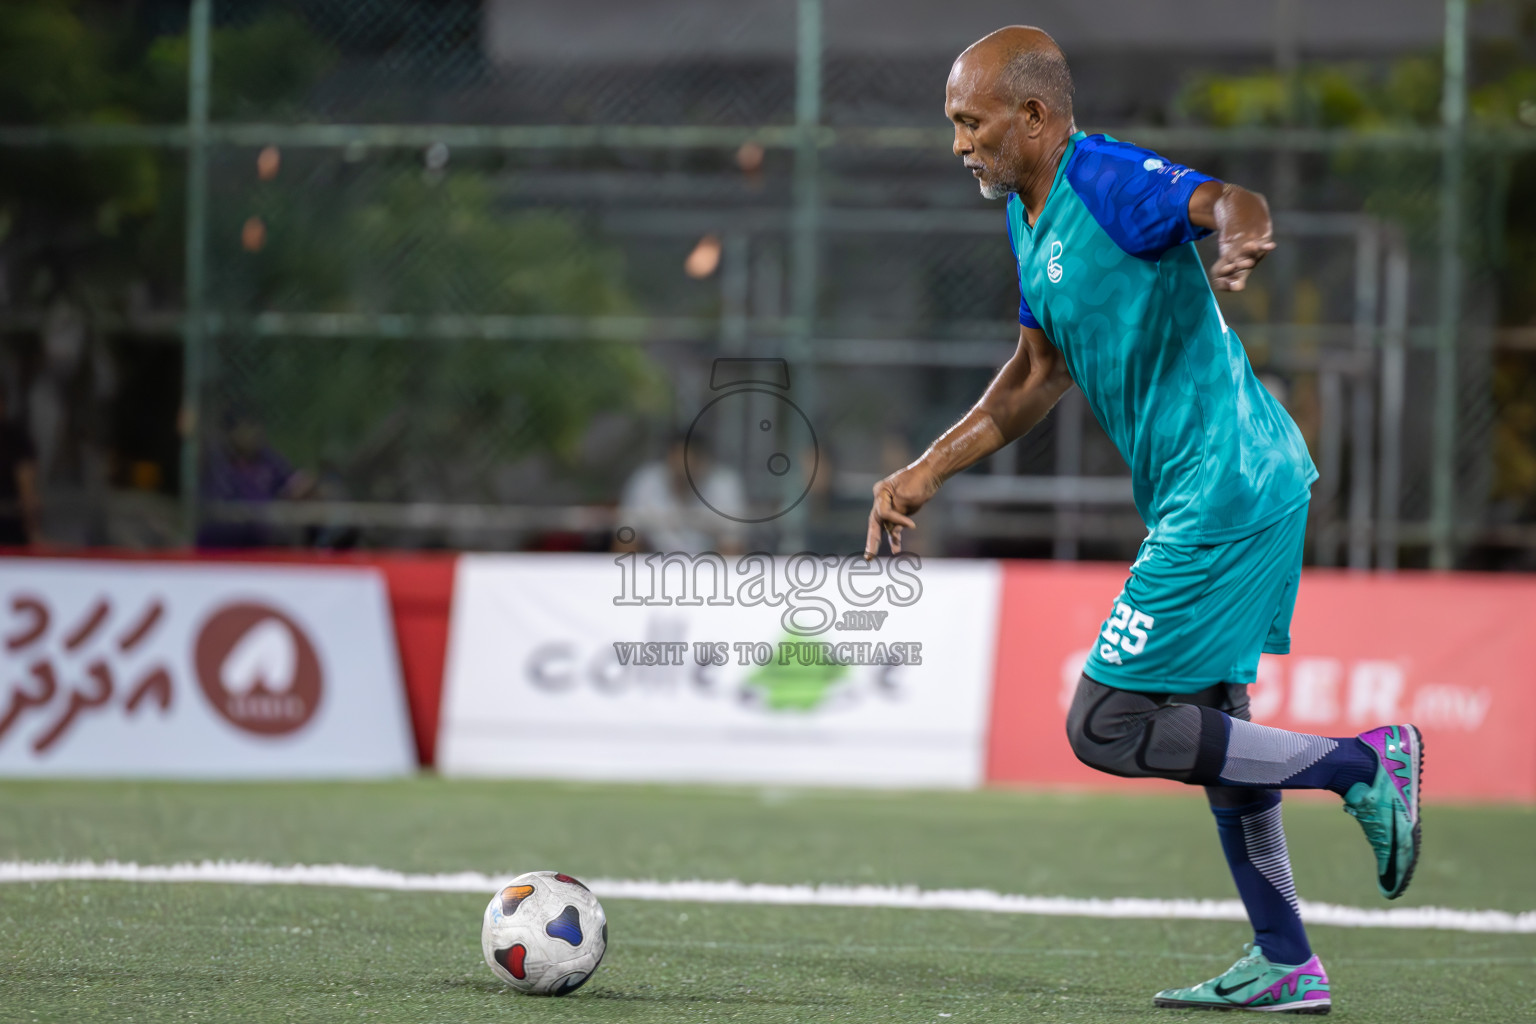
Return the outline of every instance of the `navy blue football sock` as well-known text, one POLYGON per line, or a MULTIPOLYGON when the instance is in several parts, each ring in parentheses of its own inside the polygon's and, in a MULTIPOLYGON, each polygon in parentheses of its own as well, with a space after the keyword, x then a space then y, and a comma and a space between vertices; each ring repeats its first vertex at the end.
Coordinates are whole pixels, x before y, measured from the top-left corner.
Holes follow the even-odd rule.
POLYGON ((1377 758, 1368 746, 1354 737, 1333 738, 1337 746, 1312 765, 1291 776, 1282 784, 1282 788, 1314 788, 1330 790, 1342 796, 1357 782, 1370 783, 1374 778, 1378 764, 1377 758))
POLYGON ((1313 954, 1301 921, 1281 818, 1281 795, 1269 790, 1253 803, 1237 808, 1212 807, 1222 845, 1234 880, 1255 932, 1254 940, 1271 962, 1288 965, 1303 965, 1313 954))
MULTIPOLYGON (((1342 796, 1357 782, 1371 782, 1377 770, 1377 759, 1371 748, 1354 737, 1333 738, 1282 730, 1220 715, 1226 734, 1217 777, 1220 785, 1286 789, 1328 789, 1342 796)), ((1202 708, 1202 716, 1209 719, 1221 713, 1202 708)))

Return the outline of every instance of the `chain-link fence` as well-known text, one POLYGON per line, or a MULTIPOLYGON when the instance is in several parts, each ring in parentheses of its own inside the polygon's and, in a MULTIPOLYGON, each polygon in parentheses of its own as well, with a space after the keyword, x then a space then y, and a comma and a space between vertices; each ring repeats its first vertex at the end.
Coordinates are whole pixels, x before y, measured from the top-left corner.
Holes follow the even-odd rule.
MULTIPOLYGON (((716 359, 782 359, 815 445, 769 424, 790 468, 759 466, 754 405, 688 442, 739 476, 748 509, 804 493, 790 513, 732 526, 713 539, 778 549, 860 547, 868 489, 961 414, 1012 350, 1017 289, 999 207, 981 201, 951 155, 940 104, 951 51, 928 45, 933 16, 901 6, 865 33, 858 0, 761 0, 735 5, 576 3, 197 0, 116 8, 28 0, 3 34, 37 61, 0 74, 14 114, 1 132, 0 350, 12 400, 39 433, 57 535, 92 542, 353 545, 605 548, 637 514, 626 495, 722 394, 716 359), (47 51, 99 38, 96 72, 47 51)), ((1295 415, 1320 467, 1310 554, 1324 565, 1522 564, 1536 548, 1536 159, 1535 36, 1526 4, 1481 4, 1465 42, 1466 5, 1451 0, 1420 45, 1315 62, 1230 48, 1200 58, 1147 46, 1073 50, 1079 121, 1269 194, 1282 245, 1244 293, 1221 300, 1261 376, 1295 415)), ((1127 557, 1142 536, 1122 461, 1074 395, 1035 434, 952 482, 918 531, 929 553, 1127 557)))

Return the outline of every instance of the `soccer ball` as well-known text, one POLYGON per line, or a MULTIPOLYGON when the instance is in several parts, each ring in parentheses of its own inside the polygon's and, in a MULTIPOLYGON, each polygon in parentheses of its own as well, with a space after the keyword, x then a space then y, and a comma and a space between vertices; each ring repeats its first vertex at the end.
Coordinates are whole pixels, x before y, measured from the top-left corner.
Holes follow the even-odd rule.
POLYGON ((534 871, 517 876, 493 896, 483 916, 482 945, 485 961, 500 979, 521 993, 539 995, 564 995, 574 991, 589 979, 602 960, 607 944, 606 916, 597 899, 583 883, 568 875, 551 871, 534 871))

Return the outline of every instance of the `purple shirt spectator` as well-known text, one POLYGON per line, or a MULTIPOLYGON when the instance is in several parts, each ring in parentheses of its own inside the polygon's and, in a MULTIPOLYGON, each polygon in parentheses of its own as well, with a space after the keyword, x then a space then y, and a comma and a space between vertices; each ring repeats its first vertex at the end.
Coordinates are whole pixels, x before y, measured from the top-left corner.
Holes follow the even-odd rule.
MULTIPOLYGON (((204 501, 266 502, 286 497, 295 476, 294 468, 280 455, 267 446, 248 452, 218 450, 212 453, 205 467, 200 490, 204 501)), ((257 522, 215 522, 200 524, 197 545, 206 548, 237 548, 266 546, 272 541, 268 524, 257 522)))

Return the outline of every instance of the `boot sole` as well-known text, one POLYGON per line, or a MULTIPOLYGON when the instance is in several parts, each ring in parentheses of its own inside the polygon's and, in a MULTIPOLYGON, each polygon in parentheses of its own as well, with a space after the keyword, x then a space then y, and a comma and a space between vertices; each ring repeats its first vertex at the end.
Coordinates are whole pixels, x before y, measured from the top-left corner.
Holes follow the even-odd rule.
POLYGON ((1413 731, 1414 745, 1413 764, 1414 778, 1413 801, 1410 812, 1413 823, 1412 836, 1413 850, 1401 882, 1396 891, 1386 898, 1397 899, 1406 891, 1413 877, 1421 851, 1421 803, 1422 773, 1425 756, 1425 749, 1421 731, 1413 724, 1407 722, 1407 727, 1413 731))
POLYGON ((1158 1008, 1205 1010, 1219 1012, 1228 1012, 1233 1011, 1250 1012, 1285 1013, 1300 1015, 1325 1015, 1331 1012, 1331 1001, 1314 1000, 1291 1005, 1275 1004, 1259 1007, 1252 1007, 1235 1004, 1219 1004, 1159 998, 1154 997, 1153 1004, 1158 1008))

